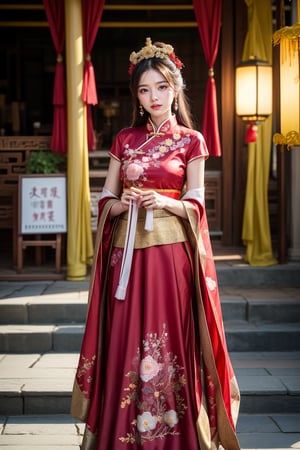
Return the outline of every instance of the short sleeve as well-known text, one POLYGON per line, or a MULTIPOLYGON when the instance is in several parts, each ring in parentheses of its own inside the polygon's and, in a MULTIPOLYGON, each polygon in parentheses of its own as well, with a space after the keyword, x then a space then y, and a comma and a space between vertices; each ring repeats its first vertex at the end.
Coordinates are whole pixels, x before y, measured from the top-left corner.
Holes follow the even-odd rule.
POLYGON ((131 129, 129 128, 125 128, 120 131, 117 134, 113 142, 111 149, 110 148, 109 154, 119 161, 121 161, 123 156, 124 148, 131 134, 131 129))
POLYGON ((205 140, 203 136, 200 132, 196 131, 192 134, 192 139, 187 152, 187 162, 191 162, 191 161, 200 157, 204 157, 206 159, 208 158, 209 154, 205 140))
POLYGON ((121 132, 119 133, 118 133, 114 140, 111 148, 109 152, 109 154, 115 158, 116 159, 120 161, 121 159, 122 148, 121 143, 120 136, 121 132))

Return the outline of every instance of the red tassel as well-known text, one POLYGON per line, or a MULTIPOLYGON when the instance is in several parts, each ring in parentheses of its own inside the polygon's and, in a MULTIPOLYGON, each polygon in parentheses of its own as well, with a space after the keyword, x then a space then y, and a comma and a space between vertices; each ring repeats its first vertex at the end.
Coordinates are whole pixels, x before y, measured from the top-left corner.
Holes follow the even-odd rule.
POLYGON ((86 104, 95 105, 98 103, 97 93, 96 86, 94 70, 93 66, 90 60, 85 62, 84 71, 84 75, 82 91, 82 99, 86 104))
POLYGON ((247 143, 256 142, 257 138, 257 127, 253 121, 251 123, 250 121, 247 127, 246 132, 245 142, 247 143))

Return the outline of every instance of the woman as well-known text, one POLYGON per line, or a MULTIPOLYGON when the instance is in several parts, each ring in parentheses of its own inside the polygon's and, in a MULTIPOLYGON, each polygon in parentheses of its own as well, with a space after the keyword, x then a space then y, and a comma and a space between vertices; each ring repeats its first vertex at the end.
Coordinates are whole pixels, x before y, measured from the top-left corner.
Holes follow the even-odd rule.
POLYGON ((75 417, 87 423, 81 449, 114 450, 128 449, 163 450, 198 450, 217 448, 220 444, 226 449, 239 450, 235 429, 239 400, 239 392, 226 348, 214 263, 211 250, 204 203, 204 163, 208 153, 203 136, 193 129, 184 93, 184 87, 181 73, 182 65, 170 45, 159 43, 153 44, 148 37, 144 48, 130 56, 131 89, 133 100, 133 126, 119 132, 112 147, 108 174, 99 204, 99 220, 94 261, 91 277, 88 317, 74 386, 71 413, 75 417))

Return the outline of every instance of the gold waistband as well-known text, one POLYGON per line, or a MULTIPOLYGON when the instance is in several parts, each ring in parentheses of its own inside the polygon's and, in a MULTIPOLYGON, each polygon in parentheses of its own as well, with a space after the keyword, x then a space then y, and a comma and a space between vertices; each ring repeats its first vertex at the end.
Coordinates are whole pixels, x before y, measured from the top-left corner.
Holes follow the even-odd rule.
MULTIPOLYGON (((163 245, 180 242, 184 242, 188 240, 183 223, 181 218, 164 210, 153 210, 153 231, 147 231, 144 229, 146 214, 145 208, 141 208, 139 211, 136 230, 134 248, 144 248, 157 245, 163 245)), ((114 246, 123 248, 124 246, 126 233, 128 213, 123 213, 120 218, 116 230, 114 241, 114 246)))
MULTIPOLYGON (((153 189, 157 192, 168 197, 174 198, 175 199, 179 199, 181 195, 181 191, 176 189, 153 189)), ((146 191, 150 189, 148 188, 146 188, 140 187, 138 188, 142 191, 146 191)), ((123 192, 125 192, 130 190, 129 188, 125 188, 123 192)))

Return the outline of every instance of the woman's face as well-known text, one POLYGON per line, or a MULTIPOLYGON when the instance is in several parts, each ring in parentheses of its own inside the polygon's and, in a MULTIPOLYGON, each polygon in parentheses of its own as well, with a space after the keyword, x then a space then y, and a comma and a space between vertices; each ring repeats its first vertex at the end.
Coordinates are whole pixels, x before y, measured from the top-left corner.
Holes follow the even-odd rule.
POLYGON ((166 80, 161 73, 153 69, 149 69, 142 74, 140 80, 139 80, 137 96, 140 103, 143 107, 150 115, 152 120, 157 128, 162 122, 171 117, 172 113, 171 109, 175 94, 174 90, 166 80))

